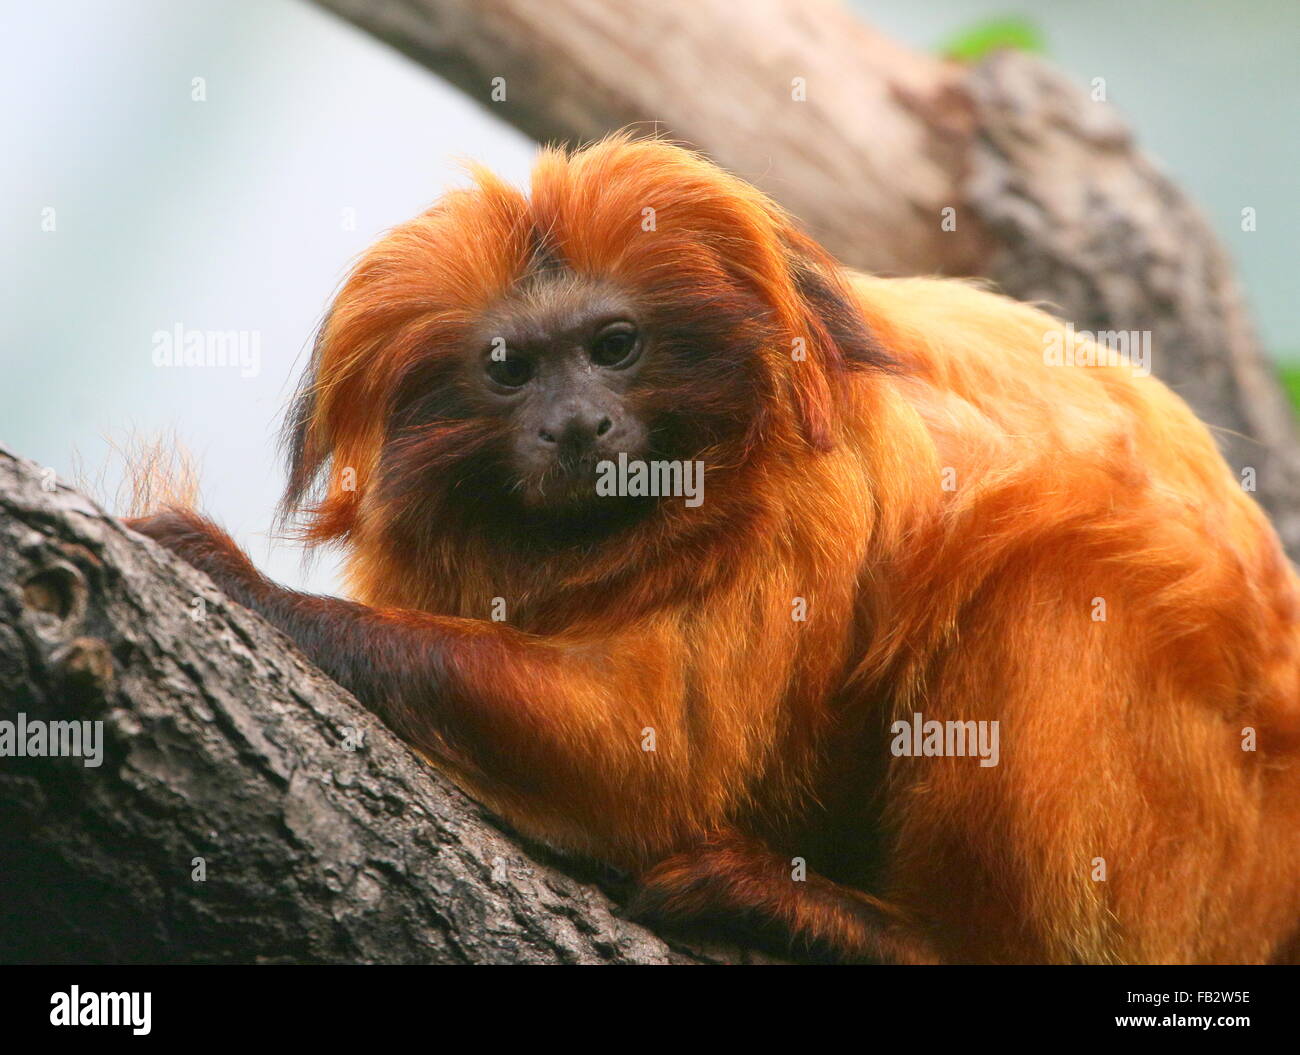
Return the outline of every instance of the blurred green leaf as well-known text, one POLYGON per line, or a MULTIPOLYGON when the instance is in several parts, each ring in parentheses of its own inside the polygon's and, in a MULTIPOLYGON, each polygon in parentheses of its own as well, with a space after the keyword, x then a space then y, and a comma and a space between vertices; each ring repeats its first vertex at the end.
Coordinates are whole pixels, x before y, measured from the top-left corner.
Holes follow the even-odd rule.
POLYGON ((1007 16, 979 22, 959 31, 939 48, 945 56, 961 61, 973 62, 998 49, 1012 49, 1035 53, 1043 53, 1046 49, 1045 40, 1039 29, 1031 20, 1017 16, 1007 16))
POLYGON ((1300 412, 1300 361, 1293 361, 1278 364, 1278 372, 1283 385, 1291 401, 1293 408, 1300 412))

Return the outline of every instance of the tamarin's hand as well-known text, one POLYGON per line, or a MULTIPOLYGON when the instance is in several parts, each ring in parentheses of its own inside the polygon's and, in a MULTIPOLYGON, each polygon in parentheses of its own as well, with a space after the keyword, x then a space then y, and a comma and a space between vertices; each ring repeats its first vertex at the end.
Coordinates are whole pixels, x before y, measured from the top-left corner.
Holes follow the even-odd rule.
MULTIPOLYGON (((363 662, 354 671, 351 661, 356 650, 352 640, 366 623, 382 629, 386 616, 378 611, 346 601, 301 593, 280 587, 261 574, 245 553, 222 528, 194 511, 169 508, 155 514, 125 520, 128 527, 154 540, 211 578, 218 587, 233 600, 259 614, 291 636, 312 661, 373 708, 381 710, 383 701, 398 694, 397 684, 363 675, 371 665, 363 662), (336 643, 331 628, 344 637, 336 643)), ((414 623, 432 623, 431 617, 414 615, 414 623)), ((421 690, 431 690, 434 683, 432 676, 421 690)))
POLYGON ((125 523, 131 529, 152 539, 210 577, 226 593, 236 600, 246 604, 251 587, 268 583, 241 548, 215 523, 190 510, 168 509, 146 516, 126 519, 125 523))
POLYGON ((432 661, 441 640, 432 618, 419 613, 395 617, 354 603, 287 590, 264 577, 223 529, 191 510, 170 509, 147 516, 125 520, 128 527, 154 540, 205 574, 231 599, 257 613, 291 637, 310 660, 413 743, 428 750, 435 748, 449 757, 459 757, 427 721, 412 721, 413 714, 428 717, 442 680, 432 661), (380 662, 370 653, 379 647, 388 651, 391 666, 380 662))

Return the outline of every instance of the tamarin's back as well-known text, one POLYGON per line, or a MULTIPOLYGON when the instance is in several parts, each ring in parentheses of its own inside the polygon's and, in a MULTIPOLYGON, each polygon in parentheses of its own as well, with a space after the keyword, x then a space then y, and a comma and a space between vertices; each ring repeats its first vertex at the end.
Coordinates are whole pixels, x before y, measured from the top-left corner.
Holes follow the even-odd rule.
MULTIPOLYGON (((1010 507, 1017 505, 1026 537, 1067 521, 1102 544, 1131 552, 1144 548, 1151 563, 1176 561, 1177 542, 1186 542, 1195 565, 1217 556, 1235 578, 1244 570, 1254 586, 1275 593, 1273 600, 1288 618, 1296 618, 1295 578, 1265 515, 1223 459, 1206 425, 1150 371, 1150 338, 1134 330, 1119 357, 1040 310, 953 280, 853 278, 868 322, 901 364, 889 387, 900 436, 887 440, 871 420, 858 420, 859 435, 876 446, 900 442, 933 452, 941 469, 938 507, 921 506, 953 527, 1001 494, 1010 507), (1138 522, 1155 536, 1135 534, 1138 522)), ((862 387, 880 388, 874 377, 862 387)))
POLYGON ((1235 529, 1249 525, 1271 534, 1261 513, 1223 460, 1208 431, 1187 406, 1150 374, 1151 359, 1162 353, 1141 330, 1121 335, 1119 355, 1075 333, 1058 320, 1035 308, 953 280, 855 278, 855 284, 871 326, 902 364, 907 397, 925 418, 939 446, 958 437, 961 450, 984 452, 1001 470, 1064 459, 1107 467, 1113 475, 1131 471, 1120 483, 1169 489, 1196 505, 1215 503, 1215 518, 1229 515, 1235 529))
MULTIPOLYGON (((1127 366, 1073 365, 1056 354, 1067 346, 1063 323, 1033 308, 951 281, 854 277, 869 324, 901 366, 887 386, 864 379, 861 412, 852 426, 880 511, 862 603, 873 631, 858 673, 869 685, 889 687, 893 717, 1000 722, 1000 765, 975 774, 970 759, 895 757, 887 780, 897 791, 888 807, 892 893, 921 910, 944 904, 948 933, 1003 933, 995 959, 1157 960, 1266 959, 1278 953, 1267 937, 1300 919, 1300 660, 1296 579, 1267 520, 1224 462, 1205 426, 1161 382, 1127 366), (1174 903, 1150 901, 1154 873, 1176 877, 1174 903), (1197 920, 1215 920, 1205 944, 1196 945, 1197 920), (996 890, 1004 887, 1025 900, 997 905, 996 890)), ((987 958, 990 948, 971 946, 952 952, 987 958)), ((1079 340, 1075 358, 1099 351, 1079 340)))

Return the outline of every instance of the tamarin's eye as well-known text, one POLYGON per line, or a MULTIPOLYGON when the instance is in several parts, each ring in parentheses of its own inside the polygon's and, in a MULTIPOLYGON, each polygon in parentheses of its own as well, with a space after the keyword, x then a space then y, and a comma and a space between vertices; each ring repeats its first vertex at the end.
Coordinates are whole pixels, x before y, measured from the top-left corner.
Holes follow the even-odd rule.
POLYGON ((534 370, 531 360, 515 355, 508 354, 504 359, 489 359, 486 367, 486 371, 491 380, 504 387, 513 388, 523 387, 533 376, 534 370))
POLYGON ((637 331, 630 323, 620 322, 611 325, 601 332, 592 343, 591 354, 592 361, 601 366, 610 367, 622 367, 630 365, 635 359, 640 346, 637 331))

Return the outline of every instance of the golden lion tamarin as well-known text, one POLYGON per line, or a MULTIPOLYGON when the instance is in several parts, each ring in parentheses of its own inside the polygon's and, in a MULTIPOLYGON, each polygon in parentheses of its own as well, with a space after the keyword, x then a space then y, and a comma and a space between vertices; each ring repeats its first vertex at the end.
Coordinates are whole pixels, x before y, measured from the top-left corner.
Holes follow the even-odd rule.
POLYGON ((632 872, 645 914, 776 928, 800 949, 889 962, 1264 962, 1300 956, 1300 594, 1275 534, 1183 401, 1127 363, 1062 365, 1043 352, 1064 326, 1041 311, 955 281, 874 278, 841 269, 757 189, 669 143, 614 137, 577 153, 543 152, 527 197, 485 173, 374 245, 331 306, 287 430, 290 472, 285 508, 304 517, 307 541, 346 543, 348 601, 296 594, 267 581, 222 531, 194 513, 174 510, 133 522, 291 636, 316 663, 465 788, 529 836, 632 872), (678 484, 702 465, 698 502, 629 481, 638 467, 667 465, 678 484), (601 488, 616 464, 624 487, 601 488))

